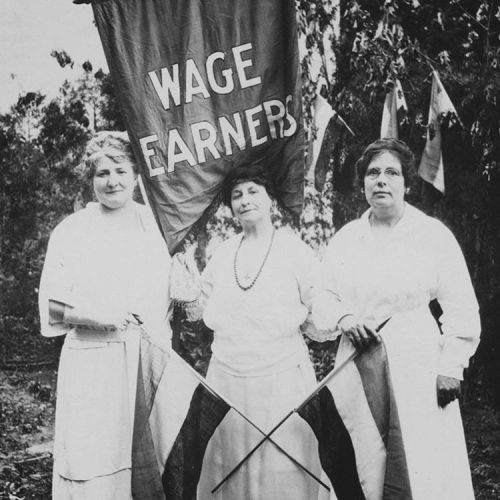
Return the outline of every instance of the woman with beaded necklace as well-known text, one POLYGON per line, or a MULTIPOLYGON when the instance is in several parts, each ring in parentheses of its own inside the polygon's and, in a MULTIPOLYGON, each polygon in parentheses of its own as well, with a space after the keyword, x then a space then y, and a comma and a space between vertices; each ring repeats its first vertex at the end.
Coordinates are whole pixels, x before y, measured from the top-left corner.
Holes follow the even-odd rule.
MULTIPOLYGON (((254 164, 234 168, 225 179, 223 187, 223 200, 241 224, 242 233, 227 240, 218 247, 202 275, 202 306, 204 323, 214 331, 213 352, 206 379, 220 394, 264 431, 269 432, 316 384, 315 375, 301 331, 310 311, 312 284, 315 275, 316 261, 311 249, 290 231, 274 228, 271 218, 274 189, 263 166, 254 164)), ((211 491, 262 438, 262 434, 253 428, 238 415, 230 412, 225 418, 210 442, 206 452, 199 485, 198 498, 261 500, 265 498, 299 500, 317 498, 320 485, 269 441, 265 442, 213 496, 211 491)), ((293 417, 272 438, 291 456, 318 476, 321 470, 312 430, 297 416, 293 417)))

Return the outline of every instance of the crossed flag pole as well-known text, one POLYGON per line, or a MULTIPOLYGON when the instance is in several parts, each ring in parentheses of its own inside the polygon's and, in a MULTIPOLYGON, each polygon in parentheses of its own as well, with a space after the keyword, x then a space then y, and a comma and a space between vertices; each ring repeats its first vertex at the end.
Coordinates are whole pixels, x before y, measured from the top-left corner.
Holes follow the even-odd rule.
MULTIPOLYGON (((235 467, 212 491, 212 494, 221 487, 243 464, 264 442, 268 440, 282 453, 297 466, 330 492, 330 487, 306 467, 285 450, 275 441, 270 436, 297 410, 292 410, 283 420, 268 433, 263 430, 226 398, 222 396, 209 385, 203 376, 198 373, 186 362, 187 368, 198 380, 204 387, 216 397, 225 401, 229 407, 233 410, 262 435, 262 439, 235 467)), ((312 393, 299 407, 306 403, 309 399, 313 397, 315 393, 312 393)), ((320 389, 318 387, 315 392, 320 389)))
MULTIPOLYGON (((211 493, 214 493, 241 468, 242 465, 268 440, 276 446, 283 453, 303 470, 316 480, 330 492, 330 488, 306 468, 299 463, 270 438, 293 414, 298 412, 303 407, 326 385, 341 371, 357 357, 359 353, 355 350, 339 365, 334 368, 297 407, 293 409, 278 422, 272 430, 267 434, 260 429, 235 408, 235 411, 241 415, 264 436, 255 446, 212 490, 211 493)), ((376 327, 375 331, 378 333, 387 323, 392 318, 389 317, 376 327)))

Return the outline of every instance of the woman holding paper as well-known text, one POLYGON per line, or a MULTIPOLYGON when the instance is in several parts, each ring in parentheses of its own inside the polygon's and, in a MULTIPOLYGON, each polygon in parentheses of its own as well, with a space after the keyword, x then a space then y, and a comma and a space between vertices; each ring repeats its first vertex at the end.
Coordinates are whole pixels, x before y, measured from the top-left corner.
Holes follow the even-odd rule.
POLYGON ((58 377, 54 455, 53 496, 55 500, 99 498, 104 499, 131 499, 131 453, 139 342, 139 324, 159 343, 168 346, 170 342, 170 328, 167 316, 170 256, 151 213, 132 199, 137 180, 136 165, 126 132, 101 132, 89 142, 85 155, 86 178, 91 179, 97 200, 63 220, 54 230, 50 239, 40 285, 40 310, 42 334, 46 336, 66 335, 61 355, 58 377))
MULTIPOLYGON (((208 383, 233 406, 244 414, 264 432, 268 432, 316 386, 316 378, 300 328, 306 321, 310 310, 312 287, 317 263, 312 251, 295 235, 284 229, 275 230, 271 218, 274 188, 264 167, 254 164, 234 168, 225 179, 223 187, 223 200, 241 224, 242 232, 219 246, 202 274, 202 301, 203 318, 207 326, 214 330, 213 352, 207 375, 208 383)), ((267 499, 300 500, 316 498, 327 490, 269 441, 260 446, 226 482, 212 492, 240 462, 261 440, 263 435, 235 412, 230 412, 222 422, 209 444, 204 460, 197 498, 262 500, 267 499)), ((295 414, 271 437, 287 454, 319 478, 321 473, 314 435, 306 423, 295 414)))
POLYGON ((470 500, 474 497, 458 402, 462 374, 477 346, 480 332, 478 306, 461 250, 451 232, 440 222, 424 214, 404 201, 413 171, 414 157, 405 143, 395 139, 380 139, 369 145, 357 163, 358 172, 369 208, 361 218, 346 225, 335 235, 326 251, 314 304, 314 319, 319 328, 335 327, 342 336, 337 357, 340 363, 355 349, 360 351, 381 340, 373 328, 390 317, 381 334, 386 348, 402 433, 413 500, 470 500), (436 298, 444 312, 440 319, 442 334, 429 309, 429 302, 436 298))

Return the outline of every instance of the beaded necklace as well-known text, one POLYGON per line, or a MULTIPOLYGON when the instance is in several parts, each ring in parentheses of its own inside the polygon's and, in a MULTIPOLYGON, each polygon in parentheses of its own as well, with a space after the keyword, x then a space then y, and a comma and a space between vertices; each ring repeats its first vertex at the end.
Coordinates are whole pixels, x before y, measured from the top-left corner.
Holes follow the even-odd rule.
POLYGON ((268 248, 261 265, 257 273, 254 278, 249 285, 245 286, 241 284, 238 277, 237 268, 237 259, 243 240, 243 236, 240 241, 237 249, 235 253, 233 269, 236 282, 238 286, 241 290, 246 291, 252 288, 256 282, 259 277, 268 258, 270 253, 274 238, 275 232, 274 227, 268 248))

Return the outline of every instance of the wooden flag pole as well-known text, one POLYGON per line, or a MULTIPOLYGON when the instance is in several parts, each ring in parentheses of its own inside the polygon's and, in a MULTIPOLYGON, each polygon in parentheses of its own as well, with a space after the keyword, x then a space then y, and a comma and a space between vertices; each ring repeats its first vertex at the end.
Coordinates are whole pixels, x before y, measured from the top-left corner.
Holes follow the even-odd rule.
POLYGON ((139 173, 138 178, 138 184, 141 195, 146 206, 151 209, 151 208, 148 197, 147 196, 143 180, 141 175, 139 173))

